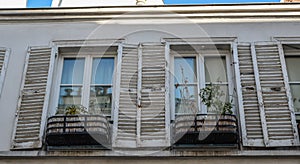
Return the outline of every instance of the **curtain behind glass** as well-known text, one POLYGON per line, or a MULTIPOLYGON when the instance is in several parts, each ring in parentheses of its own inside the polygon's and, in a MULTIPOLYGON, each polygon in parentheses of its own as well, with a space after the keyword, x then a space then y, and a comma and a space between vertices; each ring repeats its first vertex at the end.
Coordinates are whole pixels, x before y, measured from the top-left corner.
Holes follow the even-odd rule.
POLYGON ((63 69, 61 81, 61 84, 82 84, 83 82, 84 63, 84 59, 69 58, 65 58, 64 61, 63 65, 63 69))
POLYGON ((112 84, 113 75, 114 69, 114 59, 113 57, 111 58, 94 58, 92 68, 92 79, 91 84, 112 84))

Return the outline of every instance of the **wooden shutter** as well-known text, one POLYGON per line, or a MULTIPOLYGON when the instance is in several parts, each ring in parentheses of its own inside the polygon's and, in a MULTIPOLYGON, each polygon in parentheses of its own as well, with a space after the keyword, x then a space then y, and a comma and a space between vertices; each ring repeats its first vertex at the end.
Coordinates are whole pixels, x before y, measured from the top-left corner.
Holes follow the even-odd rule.
POLYGON ((141 100, 141 105, 138 112, 140 112, 140 138, 139 142, 140 146, 145 147, 162 147, 170 145, 169 136, 169 131, 167 119, 168 114, 166 112, 166 105, 170 102, 166 101, 168 93, 166 80, 167 80, 166 69, 165 46, 161 44, 141 44, 142 51, 141 72, 141 81, 139 81, 141 84, 141 93, 138 98, 141 100))
POLYGON ((114 134, 114 147, 136 147, 137 139, 137 94, 138 72, 138 46, 134 45, 119 45, 118 63, 117 86, 117 98, 115 108, 116 108, 115 113, 114 125, 116 130, 114 134))
POLYGON ((34 149, 42 147, 42 136, 44 129, 45 121, 47 110, 50 91, 49 89, 51 84, 52 78, 52 72, 54 59, 55 57, 51 55, 51 48, 36 47, 31 47, 26 57, 26 61, 24 71, 17 113, 16 123, 12 143, 12 149, 34 149))
POLYGON ((119 60, 120 64, 118 70, 120 77, 117 81, 119 93, 117 93, 119 98, 116 103, 116 111, 118 111, 114 120, 115 129, 117 129, 114 138, 114 147, 132 148, 143 147, 162 147, 169 146, 169 131, 166 110, 168 94, 166 87, 166 77, 168 76, 166 70, 165 45, 141 44, 137 46, 124 45, 120 47, 122 54, 119 60))
POLYGON ((1 97, 1 93, 3 85, 6 72, 8 62, 9 54, 10 54, 10 50, 5 48, 0 48, 0 95, 1 97))
POLYGON ((293 146, 299 143, 293 109, 290 98, 289 86, 287 80, 287 74, 285 68, 285 64, 282 53, 282 48, 275 43, 256 43, 254 44, 241 44, 237 46, 236 54, 234 53, 236 64, 236 73, 237 81, 241 83, 238 86, 239 109, 240 115, 242 133, 243 145, 248 146, 274 147, 279 146, 293 146))

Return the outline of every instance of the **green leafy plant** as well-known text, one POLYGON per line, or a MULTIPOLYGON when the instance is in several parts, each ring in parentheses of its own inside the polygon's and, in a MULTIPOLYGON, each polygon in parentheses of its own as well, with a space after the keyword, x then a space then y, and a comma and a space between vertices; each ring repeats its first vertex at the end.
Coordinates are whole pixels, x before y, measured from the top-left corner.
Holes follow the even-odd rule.
POLYGON ((232 110, 233 107, 232 100, 230 102, 226 101, 222 101, 222 97, 225 96, 224 92, 221 90, 219 85, 208 84, 204 89, 203 87, 200 91, 200 98, 202 103, 207 106, 208 109, 212 109, 211 110, 221 114, 227 114, 225 113, 231 114, 233 113, 232 110))
POLYGON ((71 115, 82 114, 86 114, 88 113, 86 109, 87 108, 81 105, 68 105, 62 110, 57 110, 56 114, 60 114, 71 115))

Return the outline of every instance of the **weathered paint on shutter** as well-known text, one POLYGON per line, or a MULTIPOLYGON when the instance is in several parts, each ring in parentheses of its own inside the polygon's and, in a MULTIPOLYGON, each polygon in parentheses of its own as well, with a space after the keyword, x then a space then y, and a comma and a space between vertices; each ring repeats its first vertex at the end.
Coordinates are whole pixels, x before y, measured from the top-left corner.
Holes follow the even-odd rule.
POLYGON ((251 48, 250 43, 240 43, 237 47, 237 51, 234 55, 235 65, 235 69, 237 80, 237 82, 241 81, 237 89, 239 101, 239 113, 241 122, 242 140, 244 146, 264 146, 263 135, 263 131, 261 122, 260 111, 260 106, 258 100, 257 93, 257 89, 255 77, 255 73, 253 63, 253 59, 251 53, 251 48))
POLYGON ((47 110, 50 91, 49 89, 51 84, 52 78, 52 74, 54 59, 54 55, 51 56, 51 48, 31 47, 26 57, 26 61, 24 71, 17 113, 16 123, 12 143, 12 149, 34 149, 42 147, 42 138, 47 110))
POLYGON ((117 82, 117 95, 118 99, 115 106, 117 112, 114 121, 115 130, 113 147, 136 147, 137 139, 137 94, 138 72, 138 46, 134 45, 120 45, 119 48, 118 70, 120 78, 117 82))
POLYGON ((0 48, 0 95, 1 97, 1 93, 3 85, 6 72, 8 62, 10 51, 10 49, 2 48, 0 48))
POLYGON ((298 139, 294 116, 292 107, 288 98, 289 88, 286 78, 286 73, 283 68, 285 65, 280 53, 280 49, 276 43, 266 44, 268 43, 257 43, 251 45, 246 43, 244 44, 239 44, 237 47, 236 53, 234 53, 234 59, 236 63, 236 81, 241 83, 237 85, 237 90, 239 101, 239 110, 242 134, 243 144, 245 146, 271 147, 282 146, 292 146, 298 144, 298 139))
POLYGON ((267 132, 268 138, 268 142, 265 142, 266 146, 293 146, 299 144, 299 139, 296 126, 295 117, 292 104, 291 98, 289 88, 286 69, 285 68, 285 63, 282 51, 282 47, 275 42, 269 43, 255 43, 255 53, 257 60, 258 69, 261 86, 263 102, 265 114, 267 132))
POLYGON ((168 91, 166 87, 166 66, 165 49, 165 45, 161 44, 141 44, 142 51, 141 70, 141 95, 141 105, 139 109, 140 115, 140 135, 139 146, 144 147, 164 147, 170 145, 169 136, 169 131, 167 119, 168 114, 166 114, 166 102, 166 95, 168 91))

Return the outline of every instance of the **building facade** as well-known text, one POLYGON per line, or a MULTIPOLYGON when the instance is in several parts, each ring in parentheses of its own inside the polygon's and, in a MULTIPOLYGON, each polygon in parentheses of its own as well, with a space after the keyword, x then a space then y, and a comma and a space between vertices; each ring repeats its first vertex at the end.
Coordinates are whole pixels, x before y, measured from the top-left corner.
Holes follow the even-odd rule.
POLYGON ((276 159, 281 162, 292 163, 299 163, 299 133, 298 129, 299 97, 298 89, 299 85, 298 65, 300 41, 299 36, 299 4, 270 4, 202 5, 172 6, 126 6, 75 8, 23 9, 0 9, 1 52, 0 101, 1 116, 0 154, 2 162, 28 162, 39 163, 68 162, 72 163, 87 162, 135 163, 140 162, 182 163, 188 161, 192 163, 207 162, 243 163, 272 162, 276 159))

